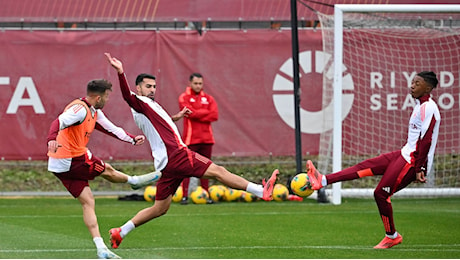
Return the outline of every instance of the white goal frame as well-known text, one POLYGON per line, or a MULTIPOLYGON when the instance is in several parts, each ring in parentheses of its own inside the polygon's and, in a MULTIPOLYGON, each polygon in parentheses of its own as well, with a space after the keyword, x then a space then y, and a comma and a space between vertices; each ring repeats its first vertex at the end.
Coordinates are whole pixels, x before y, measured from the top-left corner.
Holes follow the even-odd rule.
MULTIPOLYGON (((352 12, 371 12, 375 13, 392 12, 403 12, 408 13, 412 12, 423 13, 453 13, 460 12, 460 5, 444 4, 393 4, 389 5, 369 4, 338 4, 334 6, 334 54, 333 58, 334 62, 333 87, 334 112, 333 121, 333 137, 332 162, 333 172, 340 171, 342 166, 342 122, 341 118, 342 108, 342 74, 343 52, 343 13, 352 12)), ((342 197, 341 182, 332 184, 332 203, 336 205, 341 204, 342 197)))

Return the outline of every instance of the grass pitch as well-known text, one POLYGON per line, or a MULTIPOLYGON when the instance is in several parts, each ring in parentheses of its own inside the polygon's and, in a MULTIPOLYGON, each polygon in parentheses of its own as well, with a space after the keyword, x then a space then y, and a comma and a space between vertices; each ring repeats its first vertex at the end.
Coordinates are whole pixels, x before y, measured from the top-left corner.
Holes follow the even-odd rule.
MULTIPOLYGON (((305 258, 460 258, 460 198, 424 199, 394 198, 393 204, 396 226, 404 238, 403 243, 388 250, 376 250, 372 248, 384 237, 384 230, 373 199, 344 199, 342 205, 331 205, 319 204, 309 198, 301 202, 224 202, 212 205, 180 205, 173 202, 168 214, 152 221, 131 232, 115 252, 124 258, 214 258, 272 259, 305 258)), ((30 198, 0 199, 0 258, 96 258, 96 251, 91 238, 82 220, 80 204, 75 199, 67 198, 30 198)), ((108 233, 109 228, 120 226, 142 208, 147 207, 152 203, 136 201, 119 201, 115 198, 99 198, 95 201, 101 233, 109 246, 108 233)))

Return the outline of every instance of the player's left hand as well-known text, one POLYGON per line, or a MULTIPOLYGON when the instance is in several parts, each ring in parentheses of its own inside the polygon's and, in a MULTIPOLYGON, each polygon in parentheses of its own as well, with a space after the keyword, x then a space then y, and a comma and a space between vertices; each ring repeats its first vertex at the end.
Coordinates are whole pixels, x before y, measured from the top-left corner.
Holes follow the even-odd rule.
POLYGON ((139 135, 134 138, 135 144, 133 145, 142 145, 145 141, 145 136, 141 135, 139 135))
POLYGON ((416 177, 415 182, 418 183, 426 183, 426 180, 424 171, 421 171, 416 173, 416 177))
POLYGON ((113 67, 117 70, 118 74, 123 74, 124 70, 123 69, 122 62, 114 57, 112 57, 110 53, 104 53, 108 61, 112 66, 113 67))

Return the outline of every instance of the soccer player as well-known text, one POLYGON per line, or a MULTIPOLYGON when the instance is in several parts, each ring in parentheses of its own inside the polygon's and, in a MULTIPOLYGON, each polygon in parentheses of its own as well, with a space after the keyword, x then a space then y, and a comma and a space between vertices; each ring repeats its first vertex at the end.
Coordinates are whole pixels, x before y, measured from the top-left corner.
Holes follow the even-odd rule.
MULTIPOLYGON (((189 149, 202 155, 210 159, 212 155, 212 148, 215 142, 213 133, 211 123, 218 120, 218 108, 217 103, 214 98, 203 90, 204 85, 203 76, 199 73, 192 73, 189 78, 189 84, 183 93, 178 98, 180 109, 188 108, 191 112, 184 117, 183 126, 183 140, 189 149)), ((188 195, 190 180, 190 178, 185 178, 182 184, 182 188, 184 196, 181 202, 182 205, 188 204, 188 195)), ((200 182, 201 187, 209 193, 209 180, 201 177, 200 182)), ((208 199, 207 201, 208 205, 213 203, 213 199, 208 199)))
POLYGON ((392 205, 390 199, 393 194, 409 185, 411 182, 422 183, 426 182, 425 176, 431 171, 433 163, 433 159, 438 136, 441 117, 437 104, 431 99, 430 94, 433 89, 437 87, 438 82, 435 72, 424 71, 417 74, 412 81, 410 91, 411 96, 415 98, 416 104, 409 121, 407 141, 401 150, 387 153, 371 159, 368 159, 356 165, 338 172, 326 175, 320 174, 315 168, 311 161, 307 161, 307 172, 313 189, 317 190, 329 184, 370 176, 381 175, 381 179, 374 191, 374 197, 378 207, 385 230, 386 235, 382 241, 373 248, 380 249, 386 249, 401 243, 403 239, 401 235, 396 231, 394 223, 392 205))
POLYGON ((136 123, 146 136, 150 144, 156 170, 161 171, 162 175, 157 184, 157 191, 154 205, 138 212, 134 217, 119 228, 110 228, 110 238, 113 248, 118 248, 124 237, 137 227, 153 219, 166 214, 170 206, 173 195, 185 177, 212 178, 232 188, 245 190, 265 200, 272 200, 273 188, 279 172, 275 170, 267 182, 263 181, 263 186, 250 182, 239 176, 231 173, 223 167, 215 164, 209 159, 187 148, 181 138, 178 130, 172 119, 168 114, 154 99, 156 91, 156 78, 152 75, 140 74, 136 80, 137 95, 131 91, 125 75, 121 61, 112 57, 109 53, 105 53, 108 61, 117 71, 123 97, 132 109, 133 116, 136 123))
POLYGON ((116 170, 112 166, 93 155, 86 146, 94 129, 100 130, 104 133, 134 145, 142 145, 146 139, 143 135, 133 136, 107 119, 102 110, 111 92, 112 85, 109 81, 102 79, 90 81, 87 86, 87 95, 81 99, 77 99, 68 104, 62 113, 51 124, 47 139, 48 143, 48 170, 54 174, 63 184, 72 196, 78 199, 82 206, 84 222, 92 237, 97 249, 97 256, 104 259, 121 258, 110 251, 104 243, 99 230, 95 208, 95 201, 91 190, 88 181, 100 176, 113 183, 129 183, 134 190, 156 182, 161 176, 160 171, 138 176, 129 176, 116 170))

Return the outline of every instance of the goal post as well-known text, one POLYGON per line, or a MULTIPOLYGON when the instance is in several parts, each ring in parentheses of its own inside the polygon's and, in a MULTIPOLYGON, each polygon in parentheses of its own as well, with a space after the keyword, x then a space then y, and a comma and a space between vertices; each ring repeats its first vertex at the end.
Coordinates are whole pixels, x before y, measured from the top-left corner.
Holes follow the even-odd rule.
MULTIPOLYGON (((407 135, 407 125, 414 103, 408 96, 408 89, 411 80, 418 71, 429 70, 435 71, 440 79, 440 84, 433 94, 441 110, 441 131, 435 155, 434 173, 429 173, 429 184, 408 187, 410 196, 440 196, 459 195, 460 181, 456 173, 460 171, 460 165, 455 159, 460 153, 459 115, 460 109, 460 5, 438 4, 387 5, 365 4, 339 4, 334 6, 334 15, 318 14, 323 35, 323 52, 331 54, 332 62, 328 61, 331 69, 323 76, 323 105, 334 102, 333 131, 320 134, 319 170, 325 173, 335 172, 381 153, 397 150, 403 146, 407 135), (343 107, 352 106, 349 110, 343 107)), ((346 188, 340 183, 336 183, 327 191, 332 197, 332 204, 341 204, 342 195, 353 196, 369 195, 369 190, 375 186, 376 181, 351 181, 351 187, 346 188)))

